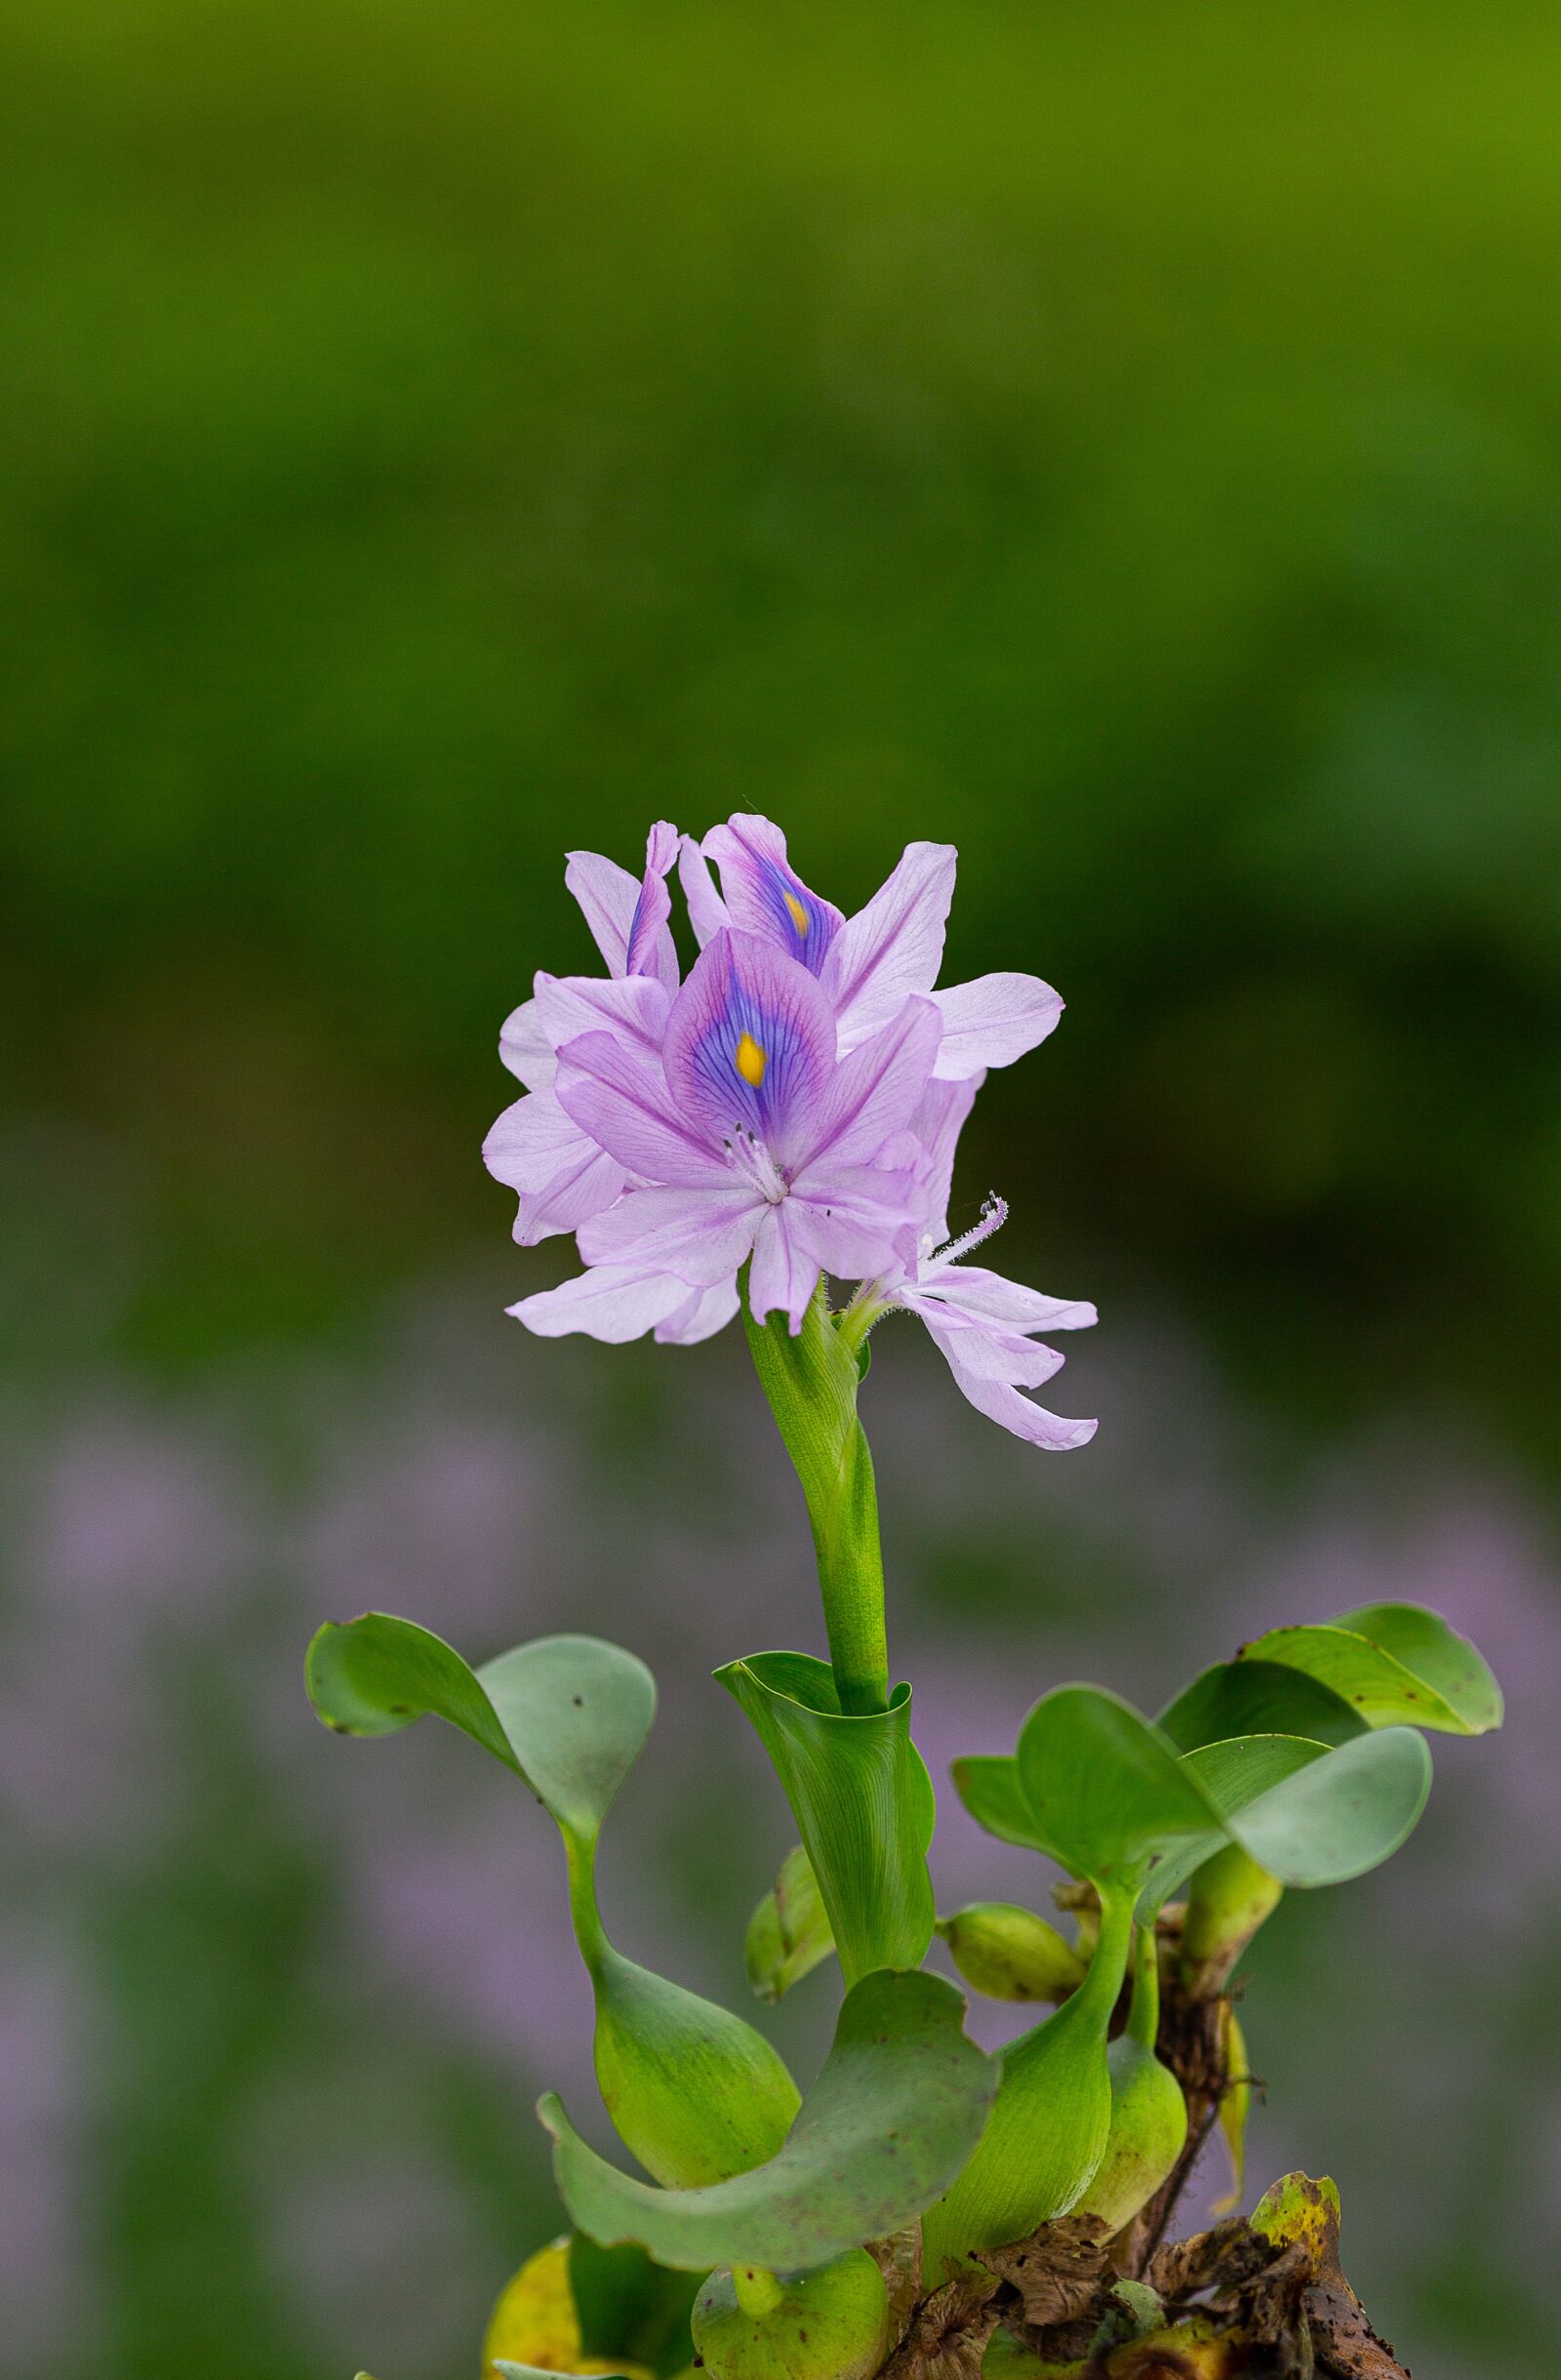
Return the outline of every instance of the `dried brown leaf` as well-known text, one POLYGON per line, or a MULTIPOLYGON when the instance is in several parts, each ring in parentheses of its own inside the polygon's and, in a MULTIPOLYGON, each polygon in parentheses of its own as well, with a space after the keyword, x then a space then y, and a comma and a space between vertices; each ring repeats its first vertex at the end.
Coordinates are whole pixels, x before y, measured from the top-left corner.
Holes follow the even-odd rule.
POLYGON ((1062 2217, 1043 2225, 1025 2239, 980 2253, 979 2261, 1019 2293, 1026 2324, 1040 2330, 1079 2319, 1094 2305, 1107 2263, 1108 2225, 1098 2216, 1062 2217))
POLYGON ((961 2274, 926 2298, 915 2312, 898 2349, 884 2367, 879 2380, 978 2380, 986 2346, 999 2319, 994 2300, 1000 2283, 990 2274, 961 2274))

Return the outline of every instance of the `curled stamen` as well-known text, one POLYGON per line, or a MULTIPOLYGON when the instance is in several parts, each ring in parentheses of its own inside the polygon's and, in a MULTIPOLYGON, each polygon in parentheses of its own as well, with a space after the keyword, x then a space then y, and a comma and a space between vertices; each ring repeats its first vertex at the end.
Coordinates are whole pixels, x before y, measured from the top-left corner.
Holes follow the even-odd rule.
POLYGON ((937 1252, 934 1261, 940 1264, 955 1263, 994 1234, 1008 1219, 1007 1201, 995 1192, 988 1194, 982 1205, 981 1218, 977 1225, 937 1252))

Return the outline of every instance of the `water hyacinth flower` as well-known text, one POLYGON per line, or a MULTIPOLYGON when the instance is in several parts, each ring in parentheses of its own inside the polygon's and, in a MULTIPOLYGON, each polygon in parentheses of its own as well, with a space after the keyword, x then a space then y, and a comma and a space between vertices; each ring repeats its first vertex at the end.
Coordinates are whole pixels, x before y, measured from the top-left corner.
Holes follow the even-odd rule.
POLYGON ((537 976, 533 997, 506 1022, 500 1052, 527 1091, 496 1123, 483 1151, 491 1171, 520 1194, 515 1236, 524 1244, 573 1230, 585 1271, 510 1309, 534 1333, 694 1344, 736 1316, 743 1269, 753 1317, 781 1313, 794 1334, 825 1277, 859 1285, 840 1324, 853 1345, 895 1310, 920 1316, 971 1403, 1019 1436, 1054 1450, 1085 1443, 1095 1425, 1051 1416, 1028 1396, 1063 1360, 1032 1334, 1093 1323, 1093 1307, 1046 1297, 963 1261, 1007 1215, 993 1200, 974 1232, 949 1242, 946 1216, 956 1138, 988 1068, 1012 1063, 1054 1029, 1062 1002, 1038 977, 1003 973, 942 990, 937 986, 957 858, 952 846, 913 842, 880 892, 850 919, 806 885, 789 864, 784 836, 767 819, 740 813, 697 843, 663 823, 652 828, 640 880, 597 855, 572 854, 566 874, 610 972, 606 978, 537 976), (669 875, 676 861, 700 955, 682 982, 670 928, 669 875))

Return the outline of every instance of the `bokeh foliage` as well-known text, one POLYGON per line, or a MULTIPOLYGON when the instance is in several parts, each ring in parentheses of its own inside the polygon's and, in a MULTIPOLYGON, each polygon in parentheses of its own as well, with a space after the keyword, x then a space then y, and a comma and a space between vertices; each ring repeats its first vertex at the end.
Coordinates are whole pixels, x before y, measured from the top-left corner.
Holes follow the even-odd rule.
POLYGON ((1561 523, 1556 324, 1543 299, 1561 175, 1548 110, 1561 38, 1542 8, 1108 6, 606 7, 152 1, 119 13, 65 0, 10 19, 0 106, 10 265, 0 551, 13 620, 1 705, 10 1074, 24 1100, 80 1102, 139 1142, 164 1197, 176 1341, 331 1302, 337 1286, 493 1218, 468 1144, 495 1100, 492 1032, 538 960, 576 952, 556 854, 580 836, 630 857, 650 814, 701 826, 740 803, 785 815, 806 870, 851 906, 908 833, 953 834, 965 849, 954 955, 1039 963, 1074 1005, 1039 1096, 1004 1083, 984 1130, 1030 1213, 1073 1244, 1124 1244, 1250 1321, 1283 1277, 1317 1323, 1316 1366, 1347 1311, 1357 1357, 1414 1376, 1477 1270, 1484 1330, 1459 1352, 1501 1395, 1511 1339, 1561 1275, 1553 1090, 1561 971, 1561 523))

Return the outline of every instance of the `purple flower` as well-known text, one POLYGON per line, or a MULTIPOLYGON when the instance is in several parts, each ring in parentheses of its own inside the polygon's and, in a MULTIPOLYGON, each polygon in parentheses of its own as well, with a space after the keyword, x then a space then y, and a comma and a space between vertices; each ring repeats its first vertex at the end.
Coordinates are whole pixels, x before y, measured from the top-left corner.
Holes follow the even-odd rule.
POLYGON ((962 1261, 1006 1216, 994 1199, 975 1231, 948 1243, 946 1214, 957 1136, 989 1066, 1011 1063, 1054 1029, 1062 1003, 1038 978, 1005 974, 937 990, 956 859, 952 846, 912 843, 880 892, 849 920, 795 874, 778 827, 741 813, 696 844, 664 823, 652 829, 641 882, 595 855, 574 854, 567 876, 611 972, 607 978, 537 976, 535 996, 505 1024, 500 1050, 528 1091, 495 1125, 484 1150, 490 1170, 520 1192, 519 1240, 574 1230, 585 1272, 510 1309, 534 1333, 694 1344, 734 1318, 744 1265, 755 1317, 782 1311, 795 1333, 824 1275, 861 1284, 839 1326, 857 1344, 891 1310, 917 1312, 977 1408, 1031 1442, 1056 1448, 1083 1443, 1096 1425, 1059 1420, 1028 1398, 1063 1360, 1032 1334, 1093 1323, 1093 1307, 1045 1297, 962 1261), (680 987, 666 880, 675 857, 700 955, 680 987))
MULTIPOLYGON (((942 1027, 930 1001, 912 999, 873 1037, 842 1061, 828 1005, 810 972, 764 940, 725 928, 708 944, 672 1005, 659 1050, 624 1030, 587 1031, 559 1048, 554 1095, 573 1122, 622 1168, 631 1190, 578 1230, 586 1265, 620 1270, 620 1311, 639 1310, 649 1281, 670 1277, 692 1289, 720 1290, 751 1259, 750 1299, 756 1317, 780 1308, 796 1330, 822 1272, 860 1279, 903 1263, 913 1251, 920 1209, 921 1148, 906 1129, 931 1076, 942 1027)), ((517 1311, 535 1328, 539 1302, 530 1299, 517 1311)), ((563 1291, 540 1317, 555 1323, 563 1291)))
POLYGON ((861 1286, 843 1322, 855 1337, 864 1336, 885 1313, 901 1309, 921 1318, 968 1400, 983 1414, 1028 1442, 1056 1452, 1082 1446, 1096 1433, 1096 1421, 1063 1419, 1039 1406, 1023 1392, 1040 1387, 1061 1367, 1065 1357, 1032 1338, 1036 1331, 1089 1327, 1098 1319, 1092 1303, 1053 1298, 964 1261, 1007 1221, 1007 1201, 989 1195, 977 1226, 957 1238, 948 1237, 947 1207, 957 1140, 983 1077, 957 1083, 932 1082, 912 1125, 924 1150, 927 1223, 912 1260, 896 1273, 861 1286))
POLYGON ((535 976, 534 997, 515 1010, 500 1029, 500 1057, 530 1094, 504 1110, 484 1141, 483 1159, 494 1177, 520 1193, 514 1236, 524 1246, 571 1230, 612 1204, 627 1187, 624 1169, 575 1124, 555 1097, 556 1052, 562 1043, 601 1025, 658 1048, 681 978, 669 924, 671 905, 665 879, 678 853, 678 829, 662 821, 649 832, 644 876, 638 881, 600 854, 571 853, 565 875, 610 971, 609 978, 535 976))
POLYGON ((849 1052, 891 1018, 907 995, 929 995, 941 1013, 944 1030, 935 1070, 938 1079, 962 1080, 994 1066, 1007 1066, 1052 1032, 1063 1008, 1059 995, 1036 976, 997 973, 941 991, 936 990, 958 857, 952 845, 912 842, 880 891, 850 920, 808 889, 790 867, 783 833, 764 817, 740 813, 698 844, 684 837, 679 866, 692 922, 701 946, 728 923, 772 941, 816 975, 835 1014, 840 1050, 849 1052), (710 877, 711 861, 721 872, 721 894, 710 877))

